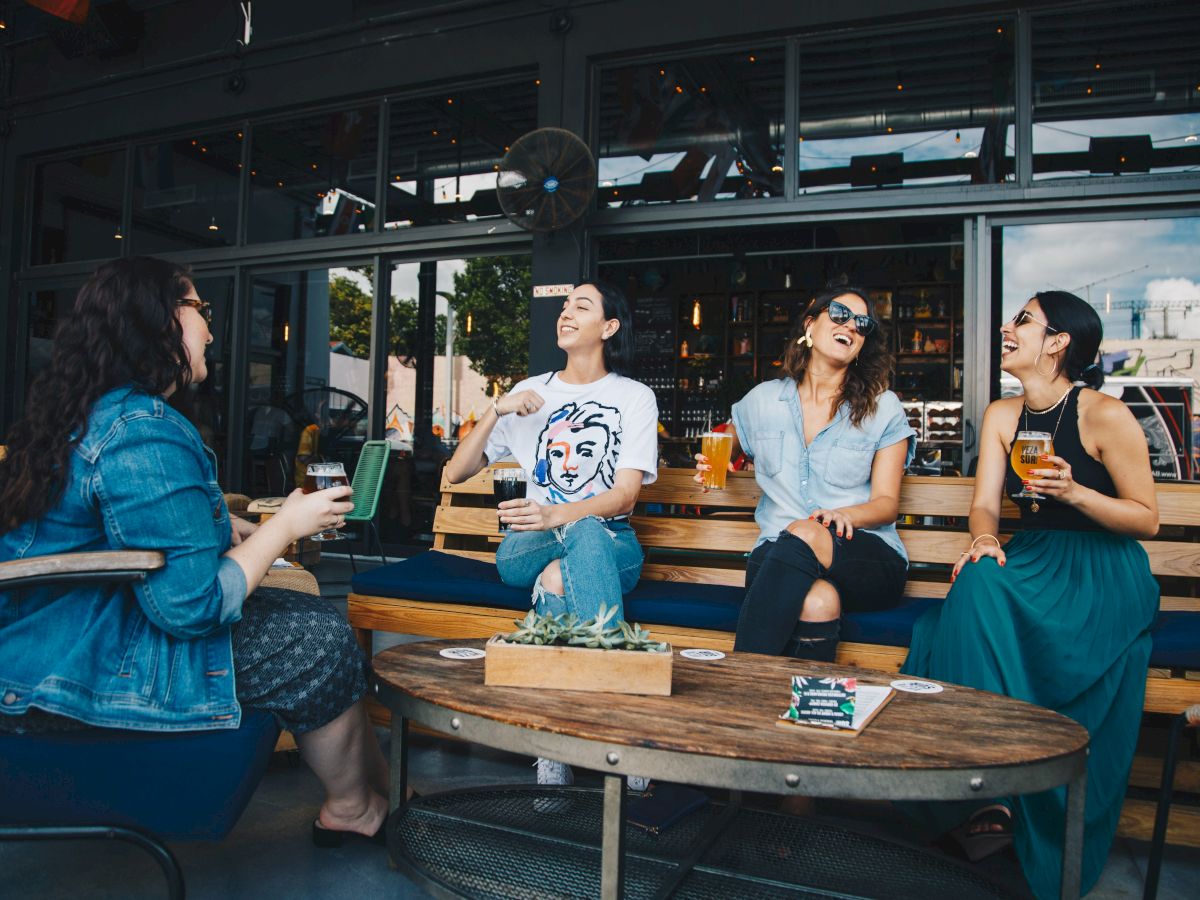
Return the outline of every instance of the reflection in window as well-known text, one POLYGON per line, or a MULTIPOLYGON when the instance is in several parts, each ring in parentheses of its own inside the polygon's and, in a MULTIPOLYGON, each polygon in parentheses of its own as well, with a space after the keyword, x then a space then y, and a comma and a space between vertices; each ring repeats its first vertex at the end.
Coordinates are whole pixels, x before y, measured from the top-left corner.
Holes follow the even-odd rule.
POLYGON ((238 195, 244 132, 234 128, 219 133, 189 137, 138 146, 134 156, 133 236, 136 253, 150 254, 228 246, 235 243, 237 231, 238 195))
POLYGON ((344 269, 317 269, 257 275, 252 283, 249 370, 245 437, 246 483, 252 495, 281 495, 302 481, 305 465, 316 458, 344 462, 350 475, 367 432, 367 402, 370 361, 369 339, 373 293, 369 266, 344 269))
POLYGON ((598 122, 599 203, 611 207, 681 201, 703 201, 782 196, 783 188, 784 48, 768 47, 709 57, 696 57, 606 68, 601 74, 598 122))
MULTIPOLYGON (((1200 217, 1087 222, 1004 227, 1002 243, 1002 317, 1009 320, 1036 291, 1062 287, 1087 301, 1099 312, 1104 330, 1102 361, 1106 374, 1105 392, 1123 399, 1141 421, 1151 449, 1152 466, 1157 479, 1200 480, 1200 420, 1195 388, 1200 378, 1200 265, 1194 250, 1200 240, 1200 217)), ((1018 393, 1019 383, 1003 375, 1000 385, 1004 393, 1018 393)))
POLYGON ((121 247, 121 216, 125 179, 125 153, 121 150, 90 153, 68 159, 36 165, 34 179, 32 263, 36 265, 113 257, 119 255, 121 247))
POLYGON ((800 192, 953 183, 997 183, 1013 178, 1013 28, 1008 18, 867 37, 857 36, 829 39, 800 48, 798 161, 800 192))
POLYGON ((502 215, 495 195, 496 177, 500 162, 513 141, 537 126, 537 81, 531 76, 519 81, 392 102, 390 117, 387 229, 494 218, 502 215))
POLYGON ((32 380, 50 361, 54 336, 58 322, 72 310, 80 285, 74 285, 69 287, 44 289, 31 292, 28 296, 28 336, 24 386, 27 389, 32 380))
POLYGON ((1139 4, 1133 20, 1128 5, 1089 9, 1083 17, 1077 11, 1037 16, 1033 22, 1033 142, 1035 178, 1196 171, 1200 164, 1200 79, 1196 65, 1197 37, 1200 33, 1200 6, 1190 1, 1139 4))
POLYGON ((251 243, 371 232, 376 211, 375 184, 377 167, 378 107, 366 106, 293 119, 254 125, 250 176, 251 192, 249 239, 251 243))

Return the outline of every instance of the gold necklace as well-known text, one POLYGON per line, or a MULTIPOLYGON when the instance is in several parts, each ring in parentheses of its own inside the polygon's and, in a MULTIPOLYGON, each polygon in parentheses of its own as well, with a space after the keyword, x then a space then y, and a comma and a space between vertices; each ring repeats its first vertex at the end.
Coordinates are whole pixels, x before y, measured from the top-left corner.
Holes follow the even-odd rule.
MULTIPOLYGON (((1061 408, 1053 431, 1051 435, 1051 444, 1052 446, 1062 420, 1067 404, 1064 402, 1074 388, 1073 384, 1059 399, 1056 403, 1042 410, 1030 410, 1027 403, 1023 403, 1024 413, 1024 430, 1028 432, 1028 416, 1030 412, 1039 415, 1048 413, 1061 404, 1061 408)), ((1040 511, 1040 505, 1036 499, 1030 504, 1030 511, 1035 514, 1040 511)))

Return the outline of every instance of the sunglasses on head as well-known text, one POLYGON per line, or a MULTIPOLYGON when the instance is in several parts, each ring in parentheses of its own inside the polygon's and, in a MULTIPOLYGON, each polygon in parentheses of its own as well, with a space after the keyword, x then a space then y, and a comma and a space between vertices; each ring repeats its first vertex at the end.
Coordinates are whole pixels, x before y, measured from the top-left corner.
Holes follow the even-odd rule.
POLYGON ((208 302, 195 298, 183 298, 178 301, 179 306, 188 306, 198 311, 204 319, 207 325, 211 326, 213 319, 211 306, 208 302))
POLYGON ((826 309, 830 319, 834 323, 840 325, 853 320, 857 333, 865 337, 875 329, 877 323, 870 315, 862 314, 854 314, 850 308, 837 301, 831 301, 826 309))
POLYGON ((1034 316, 1026 309, 1020 309, 1012 319, 1013 328, 1018 328, 1027 322, 1033 322, 1042 326, 1051 332, 1058 333, 1058 329, 1039 319, 1034 316))

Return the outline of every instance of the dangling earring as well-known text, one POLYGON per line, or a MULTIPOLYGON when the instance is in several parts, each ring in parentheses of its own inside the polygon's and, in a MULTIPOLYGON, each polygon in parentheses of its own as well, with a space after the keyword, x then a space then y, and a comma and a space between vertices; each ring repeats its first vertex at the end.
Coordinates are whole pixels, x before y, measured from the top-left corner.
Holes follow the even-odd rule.
POLYGON ((813 347, 813 341, 811 331, 809 328, 801 337, 797 339, 797 345, 803 345, 809 348, 813 347))
POLYGON ((1044 352, 1039 352, 1035 358, 1034 365, 1035 372, 1044 378, 1053 379, 1056 373, 1052 371, 1050 374, 1040 372, 1039 364, 1044 352))

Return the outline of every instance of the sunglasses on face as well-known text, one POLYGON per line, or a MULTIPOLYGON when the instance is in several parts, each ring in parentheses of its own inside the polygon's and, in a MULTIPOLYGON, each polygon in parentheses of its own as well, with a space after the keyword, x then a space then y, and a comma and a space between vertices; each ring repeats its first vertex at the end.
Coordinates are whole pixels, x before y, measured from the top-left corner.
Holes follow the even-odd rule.
POLYGON ((1058 333, 1058 329, 1039 319, 1034 316, 1026 309, 1022 309, 1013 317, 1012 322, 1014 329, 1020 327, 1027 322, 1033 322, 1042 326, 1050 332, 1058 333))
POLYGON ((852 320, 857 333, 865 337, 873 331, 877 323, 870 315, 860 314, 854 314, 850 308, 839 302, 831 301, 826 309, 830 319, 834 323, 840 325, 852 320))
POLYGON ((197 298, 183 298, 178 301, 178 305, 190 307, 198 311, 204 319, 207 325, 211 326, 213 319, 211 304, 197 298))

